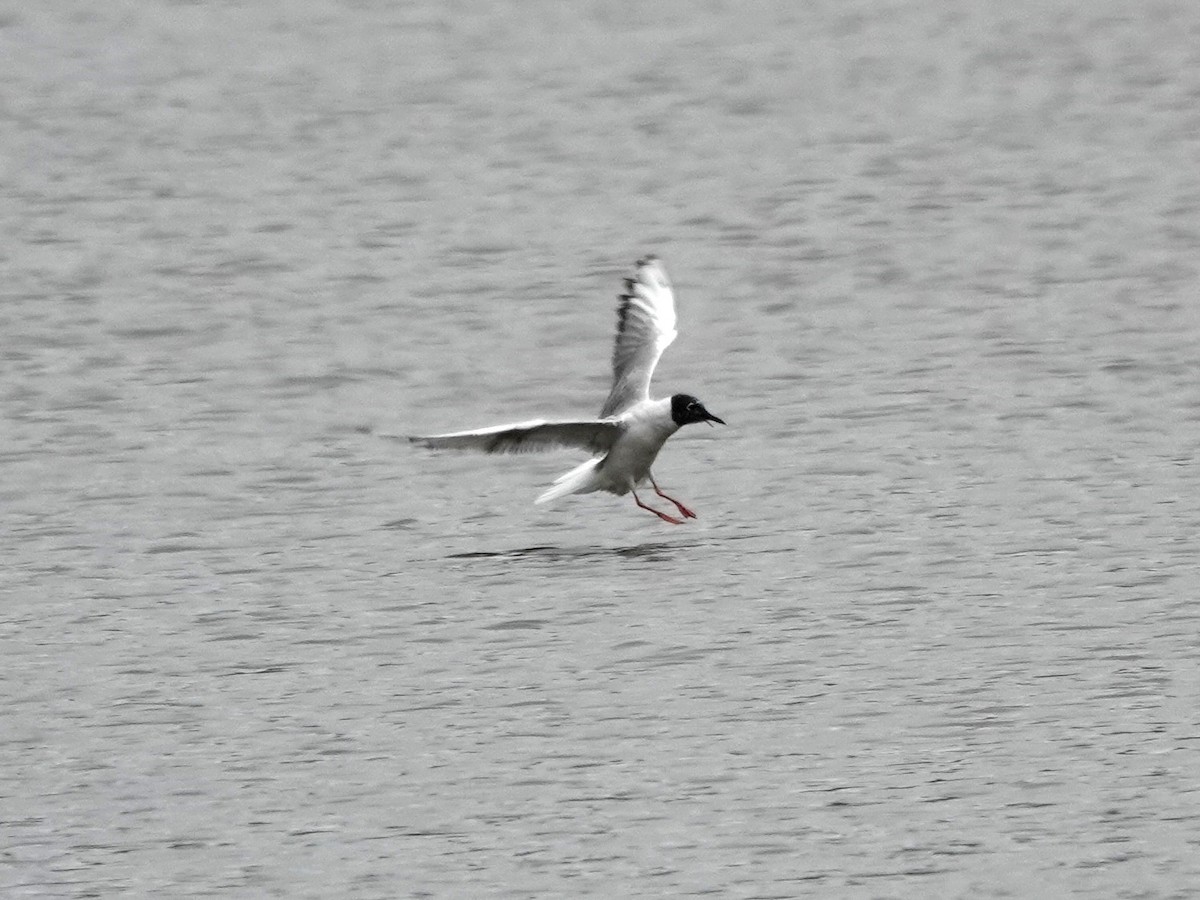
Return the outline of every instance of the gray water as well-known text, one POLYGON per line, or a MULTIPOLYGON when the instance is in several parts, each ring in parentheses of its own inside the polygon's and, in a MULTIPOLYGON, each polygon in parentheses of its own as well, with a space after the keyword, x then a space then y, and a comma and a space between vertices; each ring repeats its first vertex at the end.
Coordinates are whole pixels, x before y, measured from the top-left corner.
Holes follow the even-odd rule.
POLYGON ((1 15, 0 354, 0 527, 0 890, 7 897, 1188 897, 1200 890, 1200 625, 1197 347, 1200 342, 1200 7, 1190 2, 869 3, 276 3, 30 3, 1 15), (681 431, 655 466, 661 484, 699 510, 699 520, 675 528, 607 494, 534 507, 531 499, 579 456, 494 458, 429 454, 389 438, 546 415, 594 414, 604 397, 618 280, 647 251, 662 255, 677 285, 682 331, 655 378, 658 392, 691 391, 730 425, 681 431))

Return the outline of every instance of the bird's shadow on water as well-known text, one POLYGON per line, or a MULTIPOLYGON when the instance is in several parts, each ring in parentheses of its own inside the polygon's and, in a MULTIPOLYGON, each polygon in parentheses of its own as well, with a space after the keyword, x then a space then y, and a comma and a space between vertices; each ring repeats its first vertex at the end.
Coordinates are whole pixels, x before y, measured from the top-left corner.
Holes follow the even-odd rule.
POLYGON ((511 560, 528 559, 552 562, 570 562, 614 557, 654 560, 667 559, 682 547, 697 546, 696 542, 685 543, 675 542, 657 542, 621 547, 578 546, 574 547, 541 545, 503 550, 468 551, 448 554, 444 558, 450 560, 511 560))

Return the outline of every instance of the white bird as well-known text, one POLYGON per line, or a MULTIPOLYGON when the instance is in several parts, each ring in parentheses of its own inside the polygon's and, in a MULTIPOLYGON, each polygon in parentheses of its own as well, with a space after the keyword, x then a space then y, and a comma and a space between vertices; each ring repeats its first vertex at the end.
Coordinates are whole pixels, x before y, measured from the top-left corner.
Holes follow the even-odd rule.
POLYGON ((557 478, 551 487, 535 500, 539 504, 568 495, 604 491, 619 495, 632 492, 636 505, 675 525, 685 521, 642 503, 635 488, 648 479, 657 495, 673 503, 684 518, 696 518, 696 513, 659 489, 650 469, 665 441, 685 424, 704 422, 726 424, 693 396, 679 393, 659 401, 649 398, 650 379, 661 355, 677 336, 674 293, 661 262, 652 255, 638 261, 634 277, 625 280, 625 291, 619 296, 617 333, 612 357, 613 383, 598 418, 562 421, 534 420, 460 432, 409 438, 413 442, 434 449, 478 450, 490 453, 523 453, 564 447, 589 450, 595 457, 557 478))

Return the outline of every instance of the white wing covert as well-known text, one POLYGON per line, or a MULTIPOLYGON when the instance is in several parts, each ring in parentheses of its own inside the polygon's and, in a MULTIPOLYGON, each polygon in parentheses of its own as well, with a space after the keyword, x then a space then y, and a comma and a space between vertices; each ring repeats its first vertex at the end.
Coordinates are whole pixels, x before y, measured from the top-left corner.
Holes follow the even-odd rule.
POLYGON ((613 381, 610 393, 601 411, 601 417, 618 415, 633 405, 649 398, 649 385, 654 370, 663 352, 676 337, 676 316, 673 290, 662 265, 656 256, 651 255, 638 261, 635 276, 625 280, 625 292, 619 296, 617 333, 612 357, 613 381))

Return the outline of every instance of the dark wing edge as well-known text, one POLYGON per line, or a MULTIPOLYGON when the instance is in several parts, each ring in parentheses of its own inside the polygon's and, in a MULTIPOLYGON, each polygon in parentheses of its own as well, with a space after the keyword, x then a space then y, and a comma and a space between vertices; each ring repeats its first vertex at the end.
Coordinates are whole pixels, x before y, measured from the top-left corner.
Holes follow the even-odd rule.
POLYGON ((410 442, 431 449, 445 449, 482 452, 490 454, 514 454, 540 452, 557 449, 583 449, 595 454, 607 452, 621 434, 623 428, 617 421, 549 422, 539 421, 447 434, 409 437, 410 442))

